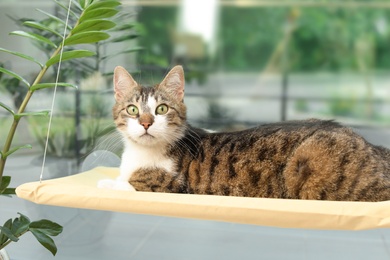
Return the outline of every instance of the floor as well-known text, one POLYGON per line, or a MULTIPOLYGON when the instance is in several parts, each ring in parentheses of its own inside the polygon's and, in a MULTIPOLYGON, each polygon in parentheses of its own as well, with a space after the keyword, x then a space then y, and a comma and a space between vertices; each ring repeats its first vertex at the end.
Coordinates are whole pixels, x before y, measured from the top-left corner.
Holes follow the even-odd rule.
MULTIPOLYGON (((48 218, 59 223, 64 226, 64 232, 54 239, 58 247, 58 254, 54 257, 38 243, 31 234, 24 235, 18 243, 14 243, 6 248, 12 260, 35 260, 58 259, 63 260, 80 259, 133 259, 186 260, 199 259, 206 260, 225 259, 333 259, 373 259, 377 260, 390 259, 390 230, 384 229, 361 231, 327 231, 315 230, 287 229, 187 219, 181 219, 143 215, 75 209, 38 205, 15 198, 0 197, 0 224, 4 223, 6 219, 17 217, 17 211, 27 215, 33 220, 48 218)), ((16 155, 9 158, 6 168, 6 173, 11 173, 14 187, 24 182, 39 180, 40 167, 36 162, 36 156, 29 154, 16 155)), ((384 142, 376 132, 374 139, 384 142)))

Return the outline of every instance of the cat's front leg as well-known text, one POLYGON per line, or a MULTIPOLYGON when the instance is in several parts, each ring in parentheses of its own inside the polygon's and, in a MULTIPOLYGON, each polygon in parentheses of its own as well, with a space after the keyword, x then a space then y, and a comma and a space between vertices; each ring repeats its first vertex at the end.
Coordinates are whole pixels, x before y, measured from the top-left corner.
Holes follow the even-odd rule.
POLYGON ((132 175, 130 179, 131 185, 138 191, 153 192, 176 193, 187 193, 187 186, 185 181, 183 175, 177 173, 173 173, 169 172, 164 169, 160 168, 142 168, 135 171, 132 175))
POLYGON ((124 165, 121 165, 120 171, 120 175, 115 179, 105 179, 98 181, 97 187, 100 188, 110 189, 119 190, 136 191, 134 187, 129 183, 130 176, 132 175, 132 171, 125 170, 123 170, 127 168, 122 166, 124 165))

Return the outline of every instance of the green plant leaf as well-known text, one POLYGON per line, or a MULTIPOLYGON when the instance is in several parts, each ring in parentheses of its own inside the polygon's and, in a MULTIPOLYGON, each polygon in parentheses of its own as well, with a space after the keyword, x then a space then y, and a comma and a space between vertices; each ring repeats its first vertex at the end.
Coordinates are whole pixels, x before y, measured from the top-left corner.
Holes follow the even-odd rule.
POLYGON ((28 144, 26 145, 18 146, 11 149, 6 153, 1 156, 4 158, 5 158, 12 154, 21 149, 31 149, 32 147, 32 146, 28 144))
POLYGON ((51 46, 55 48, 57 48, 57 45, 53 43, 53 42, 46 38, 38 34, 22 31, 14 31, 9 34, 11 35, 15 35, 29 38, 36 41, 42 42, 51 46))
POLYGON ((41 30, 50 32, 59 37, 60 37, 62 40, 63 36, 51 28, 43 24, 33 21, 27 21, 23 23, 23 25, 34 28, 39 29, 41 30))
MULTIPOLYGON (((59 18, 55 16, 40 9, 35 9, 38 11, 42 13, 43 14, 44 14, 53 20, 61 24, 66 25, 66 22, 59 18)), ((71 29, 70 25, 68 25, 68 28, 71 29)))
POLYGON ((72 15, 72 16, 77 18, 79 16, 74 12, 72 10, 68 10, 68 6, 63 5, 62 3, 56 0, 54 2, 64 10, 65 10, 66 13, 69 11, 70 15, 72 15))
POLYGON ((25 223, 26 222, 30 223, 31 222, 29 218, 23 214, 19 212, 17 213, 20 215, 21 221, 22 219, 25 223))
POLYGON ((42 68, 43 68, 43 64, 42 64, 34 58, 32 57, 19 52, 7 50, 7 49, 0 48, 0 49, 1 52, 5 52, 19 57, 33 62, 37 64, 42 68))
POLYGON ((11 177, 9 176, 2 176, 2 182, 1 180, 0 190, 4 190, 9 186, 11 179, 11 177))
POLYGON ((134 26, 135 28, 136 24, 129 23, 125 23, 127 24, 120 25, 116 27, 115 27, 114 31, 126 31, 131 30, 134 26))
POLYGON ((42 219, 42 220, 31 222, 29 226, 30 230, 38 230, 43 233, 47 235, 53 236, 57 236, 58 235, 63 231, 63 227, 57 223, 54 222, 46 219, 42 219))
MULTIPOLYGON (((85 50, 71 50, 73 51, 68 51, 63 53, 62 57, 62 61, 78 58, 89 57, 89 56, 93 56, 97 53, 91 51, 85 50)), ((54 64, 59 62, 60 58, 60 54, 58 54, 47 61, 46 66, 48 67, 54 64)))
POLYGON ((77 6, 77 10, 78 9, 81 11, 85 10, 84 9, 80 4, 79 2, 75 1, 73 1, 72 3, 76 8, 77 6))
POLYGON ((19 239, 13 234, 11 230, 12 225, 11 223, 11 227, 0 226, 0 230, 2 234, 3 234, 9 239, 14 242, 17 242, 19 239))
POLYGON ((30 87, 30 85, 28 81, 26 80, 21 76, 17 74, 16 73, 1 67, 0 68, 0 72, 2 72, 9 75, 10 76, 14 77, 15 78, 16 78, 21 81, 26 85, 29 87, 30 87))
POLYGON ((64 228, 60 225, 52 221, 43 219, 38 221, 31 222, 29 226, 29 230, 31 231, 38 241, 40 243, 54 255, 56 254, 57 250, 57 248, 53 240, 48 236, 56 236, 62 232, 64 228))
POLYGON ((1 102, 0 103, 0 107, 2 107, 7 110, 7 111, 13 115, 15 114, 15 113, 12 108, 1 102))
POLYGON ((119 55, 124 54, 130 53, 142 50, 145 48, 142 47, 132 47, 134 48, 130 48, 122 51, 117 52, 113 54, 108 55, 101 58, 103 60, 107 59, 112 58, 119 55))
POLYGON ((140 36, 137 34, 127 34, 129 35, 124 35, 110 39, 109 42, 115 43, 118 42, 122 42, 127 40, 131 40, 136 38, 140 36))
POLYGON ((57 251, 57 248, 52 238, 45 234, 41 231, 40 230, 30 229, 31 233, 33 234, 40 244, 50 251, 53 255, 56 255, 57 251))
POLYGON ((19 236, 28 231, 30 222, 29 218, 20 213, 17 213, 21 216, 19 217, 14 219, 11 230, 12 232, 15 236, 19 236))
POLYGON ((85 8, 85 0, 79 0, 79 3, 82 8, 85 8))
POLYGON ((10 184, 11 178, 10 176, 3 176, 2 179, 0 187, 0 195, 4 195, 6 196, 11 195, 15 195, 15 189, 13 188, 8 188, 9 184, 10 184))
POLYGON ((1 191, 0 190, 0 195, 2 196, 11 197, 13 197, 9 195, 16 195, 16 189, 14 188, 7 188, 5 189, 1 191))
POLYGON ((76 89, 78 88, 75 84, 60 82, 56 83, 42 83, 36 84, 30 87, 30 90, 34 92, 35 91, 41 89, 52 88, 56 86, 71 87, 76 89))
POLYGON ((92 3, 93 4, 87 3, 90 4, 86 7, 85 11, 87 12, 95 9, 102 8, 114 8, 122 4, 118 1, 112 0, 108 0, 106 1, 100 1, 92 3))
POLYGON ((109 8, 96 8, 98 9, 89 10, 85 10, 81 16, 79 20, 80 23, 93 19, 109 18, 117 14, 119 11, 115 9, 109 8))
POLYGON ((92 19, 94 20, 85 21, 84 23, 80 24, 74 28, 73 27, 72 34, 74 35, 78 33, 80 33, 90 31, 98 31, 107 30, 113 28, 117 24, 111 21, 100 19, 92 19))
MULTIPOLYGON (((8 237, 2 229, 0 229, 0 246, 2 245, 10 239, 8 237)), ((3 228, 7 228, 9 231, 12 227, 12 219, 9 219, 4 223, 3 228)))
POLYGON ((109 38, 111 36, 110 35, 104 32, 94 31, 89 31, 87 32, 81 32, 77 34, 71 36, 65 40, 64 45, 66 46, 80 44, 86 44, 98 42, 109 38))
POLYGON ((49 115, 50 113, 50 111, 49 110, 45 110, 43 111, 29 112, 19 113, 14 115, 14 117, 17 121, 18 120, 23 117, 30 116, 43 116, 45 117, 49 115))
POLYGON ((84 10, 86 8, 94 2, 94 0, 86 0, 84 2, 83 0, 83 5, 82 6, 84 10))

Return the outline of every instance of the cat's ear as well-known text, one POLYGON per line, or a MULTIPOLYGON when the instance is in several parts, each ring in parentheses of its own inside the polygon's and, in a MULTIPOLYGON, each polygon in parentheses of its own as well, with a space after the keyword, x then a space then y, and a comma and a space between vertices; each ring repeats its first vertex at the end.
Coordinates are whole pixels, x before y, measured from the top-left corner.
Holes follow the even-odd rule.
POLYGON ((184 91, 185 81, 183 67, 178 65, 171 69, 170 71, 159 85, 158 89, 159 88, 163 89, 178 100, 178 101, 182 101, 184 96, 184 91))
POLYGON ((113 80, 114 86, 115 98, 117 101, 124 97, 124 96, 138 86, 137 82, 133 79, 131 75, 122 67, 121 66, 117 66, 114 70, 114 75, 113 80))

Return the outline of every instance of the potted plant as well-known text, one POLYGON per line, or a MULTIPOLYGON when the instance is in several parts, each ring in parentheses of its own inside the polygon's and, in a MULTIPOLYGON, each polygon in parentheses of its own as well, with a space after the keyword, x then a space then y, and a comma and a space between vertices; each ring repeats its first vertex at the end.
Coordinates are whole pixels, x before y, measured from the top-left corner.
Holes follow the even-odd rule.
MULTIPOLYGON (((128 42, 138 37, 138 24, 133 21, 133 14, 121 12, 110 19, 117 25, 109 30, 110 38, 96 42, 91 46, 96 55, 88 59, 72 59, 61 65, 61 77, 68 82, 75 82, 78 88, 71 91, 62 90, 59 94, 55 106, 55 116, 50 133, 47 132, 47 119, 40 117, 29 118, 30 130, 41 148, 46 150, 50 177, 58 177, 78 172, 81 161, 94 149, 99 138, 111 132, 115 129, 111 119, 107 119, 112 104, 106 99, 108 93, 111 101, 111 92, 107 90, 108 81, 111 81, 112 71, 105 72, 106 62, 117 56, 131 53, 141 50, 142 48, 128 42), (47 134, 49 134, 47 149, 46 144, 47 134)), ((55 28, 60 27, 58 21, 44 19, 33 22, 46 23, 55 28)), ((46 33, 45 36, 55 42, 61 41, 59 35, 46 33)), ((46 54, 50 46, 38 42, 36 46, 46 54)), ((26 18, 14 20, 19 24, 26 23, 26 18)), ((35 27, 30 29, 32 33, 39 33, 35 27)), ((37 158, 36 163, 40 163, 43 158, 37 158)), ((70 17, 74 24, 78 21, 74 18, 70 17)), ((15 90, 15 86, 9 90, 15 90)), ((16 95, 14 102, 17 102, 16 95)))
MULTIPOLYGON (((8 89, 11 84, 24 85, 23 98, 13 99, 8 103, 0 102, 0 107, 6 111, 12 119, 4 144, 0 152, 0 196, 11 196, 15 194, 15 189, 9 187, 11 177, 3 175, 7 158, 20 149, 31 148, 31 145, 12 146, 15 132, 21 120, 27 117, 47 116, 51 111, 27 111, 26 107, 35 92, 60 86, 76 88, 75 84, 64 82, 45 81, 49 70, 61 62, 70 61, 76 59, 94 56, 97 53, 89 49, 79 49, 74 47, 83 44, 96 44, 111 37, 106 31, 114 27, 116 23, 111 20, 118 12, 119 2, 114 0, 72 0, 72 9, 69 13, 75 22, 71 24, 58 17, 41 10, 37 10, 47 18, 40 22, 27 20, 22 23, 25 28, 33 28, 42 33, 37 33, 26 31, 14 31, 9 34, 31 39, 34 43, 45 47, 50 54, 44 63, 26 54, 11 50, 0 48, 1 51, 37 65, 37 74, 31 83, 18 73, 0 65, 0 76, 8 89), (17 105, 15 111, 11 106, 17 105), (61 25, 53 28, 53 24, 61 25)), ((62 233, 62 226, 49 220, 32 221, 25 215, 19 213, 17 217, 6 221, 0 228, 0 250, 12 242, 17 242, 21 236, 27 232, 31 232, 43 246, 49 250, 55 256, 57 249, 52 237, 62 233)), ((68 8, 56 0, 55 3, 66 12, 68 8)))

